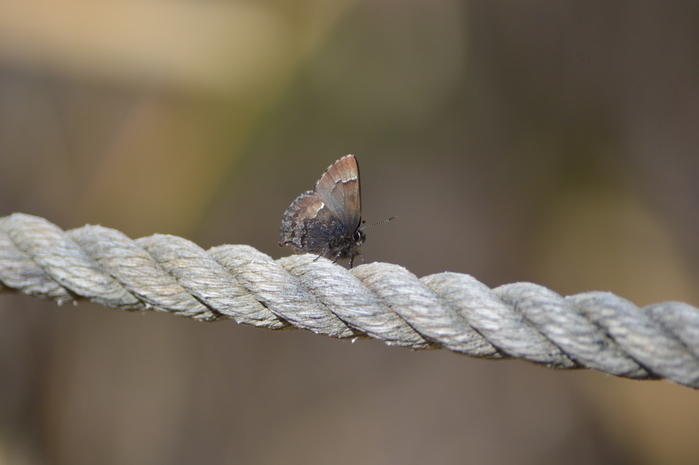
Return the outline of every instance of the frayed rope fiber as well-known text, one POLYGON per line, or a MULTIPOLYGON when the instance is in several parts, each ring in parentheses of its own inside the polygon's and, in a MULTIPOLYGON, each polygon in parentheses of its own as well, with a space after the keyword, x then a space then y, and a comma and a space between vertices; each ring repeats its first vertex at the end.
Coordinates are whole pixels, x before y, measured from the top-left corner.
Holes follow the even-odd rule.
POLYGON ((296 255, 276 260, 246 245, 224 245, 205 250, 182 237, 158 235, 132 240, 117 230, 90 225, 65 232, 43 218, 17 213, 0 219, 0 291, 13 291, 66 303, 86 298, 101 305, 128 310, 160 310, 203 321, 225 319, 274 330, 299 328, 338 338, 373 338, 415 350, 442 348, 474 357, 496 359, 517 358, 559 369, 591 368, 616 376, 637 379, 666 379, 699 390, 699 309, 681 302, 665 302, 641 308, 609 292, 588 292, 565 297, 533 283, 506 284, 492 290, 469 275, 445 272, 418 278, 401 266, 383 263, 364 264, 350 270, 314 255, 296 255))

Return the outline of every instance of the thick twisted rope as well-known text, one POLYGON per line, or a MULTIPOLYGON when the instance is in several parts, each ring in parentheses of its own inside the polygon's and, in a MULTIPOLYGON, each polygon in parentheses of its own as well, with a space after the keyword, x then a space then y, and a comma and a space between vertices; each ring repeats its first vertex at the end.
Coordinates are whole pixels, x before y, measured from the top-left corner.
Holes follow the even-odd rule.
POLYGON ((299 328, 338 338, 376 338, 388 344, 416 349, 443 348, 475 357, 496 359, 517 358, 559 369, 589 368, 620 377, 639 379, 665 378, 699 390, 699 309, 681 302, 667 302, 641 308, 609 292, 589 292, 563 297, 539 285, 528 283, 507 284, 491 290, 469 275, 454 273, 439 273, 419 279, 401 266, 382 263, 367 264, 348 270, 325 259, 309 255, 298 255, 275 260, 251 247, 242 245, 217 246, 206 251, 181 237, 158 235, 132 240, 118 231, 98 226, 87 226, 65 232, 42 218, 21 214, 0 218, 0 291, 19 291, 36 297, 54 299, 60 304, 85 298, 102 305, 129 310, 161 310, 204 321, 230 318, 239 323, 277 330, 299 328))

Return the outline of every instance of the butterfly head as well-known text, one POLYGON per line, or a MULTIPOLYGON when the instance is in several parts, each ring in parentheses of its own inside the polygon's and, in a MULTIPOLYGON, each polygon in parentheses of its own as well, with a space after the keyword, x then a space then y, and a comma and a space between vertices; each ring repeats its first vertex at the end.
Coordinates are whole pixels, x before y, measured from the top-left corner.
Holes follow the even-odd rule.
POLYGON ((358 247, 362 245, 366 239, 366 236, 361 229, 358 229, 354 232, 353 237, 355 244, 355 246, 358 247))

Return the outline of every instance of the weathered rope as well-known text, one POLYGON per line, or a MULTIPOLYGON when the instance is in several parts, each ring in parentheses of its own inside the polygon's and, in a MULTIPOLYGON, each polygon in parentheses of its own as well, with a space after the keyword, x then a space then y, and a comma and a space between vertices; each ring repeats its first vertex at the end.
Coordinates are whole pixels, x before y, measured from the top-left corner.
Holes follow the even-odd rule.
POLYGON ((528 283, 507 284, 491 290, 469 275, 454 273, 439 273, 419 279, 401 266, 382 263, 367 264, 348 270, 325 259, 303 254, 275 260, 251 247, 242 245, 223 245, 205 251, 192 242, 175 236, 158 235, 132 240, 118 231, 98 226, 87 226, 66 232, 42 218, 21 214, 0 218, 0 291, 19 291, 36 297, 54 299, 60 304, 84 298, 106 306, 132 310, 161 310, 204 321, 230 318, 239 323, 277 330, 299 328, 338 338, 373 338, 413 349, 443 348, 475 357, 498 359, 518 358, 560 369, 591 368, 616 376, 638 379, 664 378, 699 390, 699 309, 680 302, 665 302, 640 309, 628 301, 607 292, 590 292, 564 297, 539 285, 528 283))

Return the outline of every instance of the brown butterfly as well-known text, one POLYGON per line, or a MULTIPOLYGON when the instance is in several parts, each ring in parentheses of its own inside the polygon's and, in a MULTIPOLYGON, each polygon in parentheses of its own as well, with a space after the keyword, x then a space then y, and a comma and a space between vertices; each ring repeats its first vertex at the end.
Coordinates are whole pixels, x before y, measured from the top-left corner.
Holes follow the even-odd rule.
POLYGON ((335 261, 349 257, 349 266, 352 267, 354 257, 360 254, 358 249, 367 238, 360 228, 361 222, 361 203, 359 169, 356 158, 352 155, 347 155, 330 166, 317 182, 313 191, 307 191, 299 196, 288 208, 282 218, 281 237, 279 243, 280 247, 290 245, 296 253, 315 253, 335 261))

